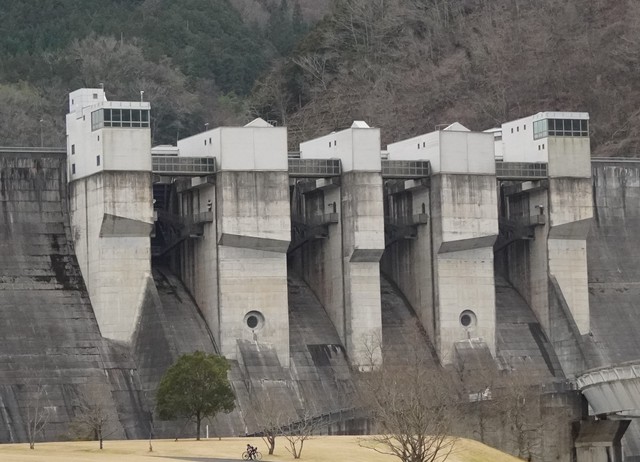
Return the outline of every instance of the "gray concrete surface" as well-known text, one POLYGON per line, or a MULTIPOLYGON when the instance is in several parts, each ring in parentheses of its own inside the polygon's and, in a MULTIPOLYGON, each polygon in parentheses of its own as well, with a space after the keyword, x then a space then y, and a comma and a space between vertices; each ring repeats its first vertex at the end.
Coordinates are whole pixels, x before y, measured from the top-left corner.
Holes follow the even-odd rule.
POLYGON ((47 439, 60 438, 66 434, 80 400, 103 399, 110 410, 113 421, 113 435, 117 437, 140 437, 144 432, 144 420, 140 397, 140 388, 135 375, 131 375, 132 364, 130 355, 117 344, 105 341, 101 336, 69 238, 69 219, 66 208, 65 157, 59 154, 31 154, 0 155, 0 312, 2 316, 0 324, 0 441, 25 441, 28 407, 33 408, 37 389, 45 390, 44 404, 54 409, 45 433, 47 439))

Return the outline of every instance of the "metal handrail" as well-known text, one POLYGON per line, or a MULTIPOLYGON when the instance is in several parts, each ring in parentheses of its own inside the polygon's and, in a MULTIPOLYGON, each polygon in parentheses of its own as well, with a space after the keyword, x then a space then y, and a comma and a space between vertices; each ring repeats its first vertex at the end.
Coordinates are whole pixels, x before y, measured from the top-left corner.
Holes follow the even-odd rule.
POLYGON ((214 157, 189 157, 167 156, 152 156, 152 167, 153 173, 162 174, 168 174, 178 176, 204 176, 216 173, 216 162, 214 157))
POLYGON ((325 178, 339 176, 341 175, 341 163, 340 159, 312 159, 288 158, 289 174, 291 177, 306 178, 325 178))
POLYGON ((516 180, 523 179, 542 179, 548 177, 548 164, 546 163, 509 162, 497 161, 496 164, 496 177, 500 179, 512 179, 516 180))
POLYGON ((381 170, 383 178, 394 179, 416 179, 429 177, 431 173, 430 166, 430 162, 426 160, 419 160, 415 161, 411 160, 381 160, 381 170))

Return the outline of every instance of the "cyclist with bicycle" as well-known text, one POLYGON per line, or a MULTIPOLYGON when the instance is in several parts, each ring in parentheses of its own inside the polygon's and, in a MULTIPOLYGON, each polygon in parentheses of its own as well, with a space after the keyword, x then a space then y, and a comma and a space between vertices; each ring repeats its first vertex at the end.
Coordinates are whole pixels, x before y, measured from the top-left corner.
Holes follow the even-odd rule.
POLYGON ((251 460, 255 460, 256 458, 257 451, 257 447, 254 447, 249 444, 247 444, 246 454, 248 455, 248 459, 251 460))

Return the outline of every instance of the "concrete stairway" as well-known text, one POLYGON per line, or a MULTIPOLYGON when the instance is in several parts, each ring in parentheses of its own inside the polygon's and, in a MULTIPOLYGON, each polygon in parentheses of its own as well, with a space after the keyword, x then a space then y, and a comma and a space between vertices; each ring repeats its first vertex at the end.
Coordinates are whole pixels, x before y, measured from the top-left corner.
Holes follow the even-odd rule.
POLYGON ((50 423, 46 428, 45 437, 50 439, 64 437, 79 401, 102 399, 111 413, 112 437, 140 436, 143 418, 136 379, 130 373, 132 364, 126 351, 102 339, 67 233, 69 221, 66 208, 65 156, 57 154, 30 154, 0 155, 0 441, 26 441, 26 419, 35 401, 35 394, 40 388, 46 395, 42 401, 51 410, 50 423))

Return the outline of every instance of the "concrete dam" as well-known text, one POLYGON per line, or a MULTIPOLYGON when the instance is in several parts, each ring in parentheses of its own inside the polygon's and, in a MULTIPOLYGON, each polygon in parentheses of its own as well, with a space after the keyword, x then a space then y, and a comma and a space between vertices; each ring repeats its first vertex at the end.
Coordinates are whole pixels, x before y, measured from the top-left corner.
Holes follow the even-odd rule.
MULTIPOLYGON (((43 393, 52 416, 43 438, 69 438, 69 426, 82 404, 101 398, 112 416, 112 438, 190 435, 181 423, 160 421, 152 414, 154 393, 165 370, 182 354, 198 350, 225 355, 232 364, 230 379, 236 395, 236 410, 211 422, 215 435, 244 435, 259 431, 255 403, 272 402, 292 421, 307 415, 324 419, 328 433, 367 433, 368 422, 353 405, 354 371, 365 371, 385 361, 401 361, 416 345, 435 365, 519 371, 547 391, 540 415, 563 409, 562 426, 545 432, 544 460, 590 460, 586 456, 640 458, 640 436, 635 418, 639 416, 640 324, 636 311, 639 277, 637 223, 640 218, 640 160, 590 159, 587 113, 540 113, 485 132, 471 132, 460 124, 381 147, 379 130, 357 121, 352 127, 300 144, 299 151, 288 152, 286 127, 274 127, 259 119, 243 127, 221 127, 178 141, 177 146, 151 146, 148 102, 108 102, 101 89, 82 89, 70 94, 66 149, 2 148, 0 155, 0 313, 0 442, 26 441, 30 407, 43 393), (589 408, 581 414, 569 403, 584 395, 589 408)), ((514 448, 496 431, 489 443, 509 451, 514 448)))

